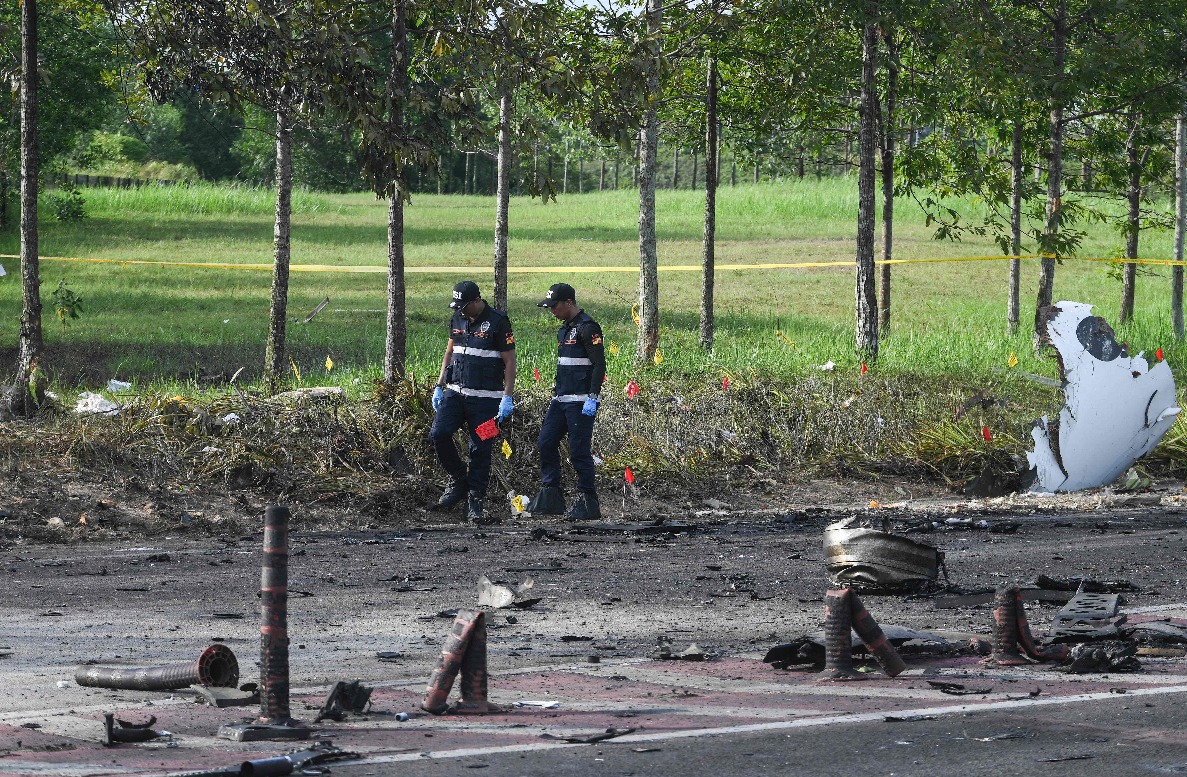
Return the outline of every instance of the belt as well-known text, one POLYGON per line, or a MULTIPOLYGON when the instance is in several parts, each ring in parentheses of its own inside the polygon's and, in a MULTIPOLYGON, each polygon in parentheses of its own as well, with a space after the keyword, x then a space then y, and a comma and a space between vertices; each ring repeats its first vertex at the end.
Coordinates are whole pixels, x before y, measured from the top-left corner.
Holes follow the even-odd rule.
POLYGON ((564 395, 558 395, 554 397, 554 401, 569 403, 576 402, 583 402, 588 399, 589 395, 587 394, 568 394, 564 395))
POLYGON ((485 390, 462 387, 457 384, 449 384, 445 387, 451 391, 466 396, 484 398, 494 398, 501 399, 504 395, 503 390, 485 390))
POLYGON ((454 345, 452 351, 454 354, 458 354, 470 356, 475 356, 493 358, 501 358, 501 354, 499 351, 475 348, 468 346, 464 346, 454 345))
POLYGON ((557 362, 558 366, 592 366, 592 360, 584 357, 558 357, 557 362))

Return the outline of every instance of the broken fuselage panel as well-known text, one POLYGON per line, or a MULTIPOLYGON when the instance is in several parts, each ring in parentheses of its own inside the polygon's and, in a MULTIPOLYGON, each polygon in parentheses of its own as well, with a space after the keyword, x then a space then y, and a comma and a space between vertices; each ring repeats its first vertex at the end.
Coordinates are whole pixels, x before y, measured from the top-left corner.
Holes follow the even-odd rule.
POLYGON ((1041 312, 1046 324, 1046 341, 1057 351, 1064 391, 1064 406, 1054 422, 1043 416, 1031 430, 1036 449, 1026 455, 1035 479, 1031 490, 1048 493, 1072 491, 1106 485, 1121 476, 1135 460, 1152 451, 1179 416, 1174 379, 1167 363, 1159 362, 1151 368, 1141 354, 1130 357, 1125 346, 1115 342, 1113 331, 1104 319, 1093 316, 1091 304, 1062 301, 1041 312))

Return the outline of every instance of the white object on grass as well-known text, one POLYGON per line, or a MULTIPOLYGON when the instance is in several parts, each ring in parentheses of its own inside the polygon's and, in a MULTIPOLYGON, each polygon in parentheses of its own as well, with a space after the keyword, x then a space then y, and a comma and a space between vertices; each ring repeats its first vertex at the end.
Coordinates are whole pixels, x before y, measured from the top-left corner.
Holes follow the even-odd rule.
POLYGON ((1114 339, 1112 330, 1103 318, 1092 316, 1091 304, 1062 301, 1048 309, 1046 316, 1046 337, 1059 355, 1066 402, 1054 422, 1044 416, 1036 422, 1031 434, 1036 448, 1026 456, 1037 477, 1031 490, 1045 493, 1066 492, 1106 485, 1121 476, 1140 457, 1152 451, 1179 416, 1174 379, 1167 362, 1158 362, 1151 368, 1141 354, 1132 357, 1114 339))
POLYGON ((79 395, 75 410, 76 414, 92 414, 114 416, 119 413, 120 405, 98 394, 84 391, 79 395))

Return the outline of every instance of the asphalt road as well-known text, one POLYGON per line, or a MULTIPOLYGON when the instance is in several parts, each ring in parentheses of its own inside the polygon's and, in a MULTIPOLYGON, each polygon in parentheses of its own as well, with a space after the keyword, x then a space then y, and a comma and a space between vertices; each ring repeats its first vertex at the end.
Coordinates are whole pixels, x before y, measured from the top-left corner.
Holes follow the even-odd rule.
MULTIPOLYGON (((820 530, 836 513, 690 516, 691 533, 564 534, 566 527, 542 521, 485 530, 427 523, 400 532, 294 533, 290 571, 293 685, 313 698, 331 681, 356 678, 400 691, 385 700, 386 713, 411 708, 436 660, 449 622, 439 611, 475 605, 478 575, 517 582, 530 575, 541 602, 528 610, 490 612, 489 659, 495 701, 522 698, 536 687, 498 677, 538 677, 540 690, 573 688, 561 707, 585 703, 591 716, 616 710, 616 686, 590 692, 569 673, 553 684, 551 670, 582 665, 594 654, 607 672, 625 672, 649 655, 660 635, 716 651, 746 684, 708 688, 732 697, 702 702, 730 706, 727 714, 673 707, 672 721, 695 714, 697 735, 654 738, 671 727, 658 718, 630 737, 589 745, 556 747, 505 738, 548 723, 539 717, 509 717, 484 728, 472 718, 453 730, 444 719, 414 720, 357 764, 334 764, 333 774, 451 774, 466 766, 491 775, 642 774, 1070 774, 1187 774, 1182 695, 1187 692, 1187 660, 1159 659, 1153 681, 1107 678, 1093 692, 1054 701, 1061 680, 1052 679, 1044 705, 1007 704, 1008 695, 990 696, 991 708, 961 710, 920 690, 910 704, 942 712, 912 722, 888 723, 896 680, 877 683, 859 706, 764 711, 771 681, 821 687, 810 678, 790 680, 756 660, 768 646, 821 628, 825 574, 820 530), (457 738, 456 747, 426 751, 424 723, 457 738), (1131 692, 1108 693, 1113 680, 1131 692), (379 650, 401 654, 381 662, 379 650)), ((86 746, 54 753, 55 771, 27 765, 48 760, 3 728, 38 719, 41 732, 77 744, 104 707, 138 710, 189 702, 185 697, 81 688, 72 683, 74 666, 84 661, 139 664, 189 660, 213 639, 233 647, 249 680, 257 669, 260 536, 195 537, 178 534, 72 547, 14 543, 0 556, 0 646, 11 650, 0 666, 0 774, 166 774, 185 764, 187 728, 193 748, 219 748, 182 720, 181 747, 160 752, 160 765, 140 764, 125 749, 104 755, 104 772, 86 746)), ((1169 615, 1187 615, 1182 559, 1187 540, 1183 514, 1165 509, 1119 511, 976 513, 992 525, 1020 523, 1013 535, 952 529, 916 536, 945 550, 951 583, 967 590, 1033 581, 1037 575, 1131 581, 1140 591, 1126 596, 1128 610, 1164 607, 1169 615)), ((926 597, 866 596, 866 606, 881 623, 989 636, 991 620, 986 606, 938 611, 926 597)), ((620 688, 624 699, 663 684, 649 676, 633 677, 620 688)), ((1029 604, 1031 625, 1042 631, 1058 606, 1029 604)), ((930 505, 931 517, 966 515, 961 505, 930 505)), ((969 677, 970 665, 949 665, 934 671, 969 677)), ((899 510, 895 520, 918 522, 922 515, 899 510)), ((834 704, 827 690, 810 692, 834 704)))

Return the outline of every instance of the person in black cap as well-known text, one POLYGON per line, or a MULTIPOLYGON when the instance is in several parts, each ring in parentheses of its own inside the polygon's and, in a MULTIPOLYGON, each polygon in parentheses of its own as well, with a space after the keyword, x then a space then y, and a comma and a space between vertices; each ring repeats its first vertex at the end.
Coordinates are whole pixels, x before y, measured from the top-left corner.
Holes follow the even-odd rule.
POLYGON ((466 499, 466 519, 479 524, 497 523, 498 519, 486 517, 482 507, 489 477, 494 436, 483 441, 475 430, 493 417, 499 424, 513 413, 513 391, 516 374, 515 341, 510 320, 506 314, 490 306, 482 299, 477 284, 467 280, 455 285, 450 305, 455 311, 450 322, 449 336, 432 402, 436 414, 429 435, 438 457, 450 480, 435 508, 446 511, 466 499), (469 468, 468 473, 452 437, 464 422, 469 428, 469 468))
POLYGON ((539 307, 548 307, 552 315, 563 322, 558 332, 558 358, 554 395, 543 421, 537 444, 540 457, 542 487, 527 509, 532 513, 565 515, 570 520, 601 520, 601 514, 596 490, 595 467, 591 451, 592 434, 606 368, 603 334, 598 323, 576 305, 574 287, 564 283, 553 284, 539 307), (560 441, 568 433, 570 460, 578 475, 578 497, 567 513, 561 483, 560 441))

